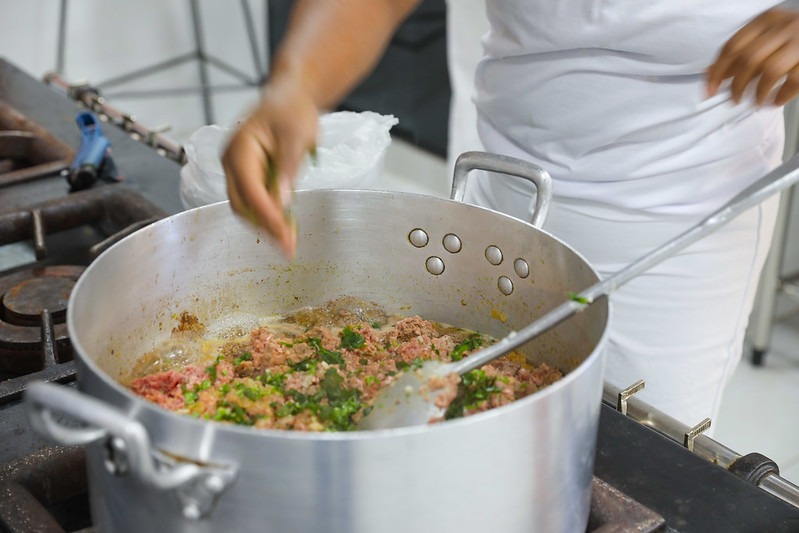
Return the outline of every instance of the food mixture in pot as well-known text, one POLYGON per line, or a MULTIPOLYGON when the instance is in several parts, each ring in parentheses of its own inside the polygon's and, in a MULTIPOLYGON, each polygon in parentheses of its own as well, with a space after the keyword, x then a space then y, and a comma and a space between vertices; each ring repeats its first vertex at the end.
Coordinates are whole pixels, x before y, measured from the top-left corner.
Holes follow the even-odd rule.
MULTIPOLYGON (((305 308, 284 317, 273 318, 251 326, 238 325, 213 332, 188 312, 182 313, 169 341, 139 359, 126 383, 134 393, 169 410, 201 418, 257 427, 310 431, 352 431, 378 392, 401 372, 429 359, 458 360, 496 340, 474 332, 426 320, 418 316, 388 316, 378 305, 344 296, 317 308, 305 308)), ((461 377, 454 375, 437 386, 447 386, 445 419, 462 417, 503 405, 530 394, 560 379, 562 372, 545 364, 534 367, 520 354, 512 353, 461 377)))

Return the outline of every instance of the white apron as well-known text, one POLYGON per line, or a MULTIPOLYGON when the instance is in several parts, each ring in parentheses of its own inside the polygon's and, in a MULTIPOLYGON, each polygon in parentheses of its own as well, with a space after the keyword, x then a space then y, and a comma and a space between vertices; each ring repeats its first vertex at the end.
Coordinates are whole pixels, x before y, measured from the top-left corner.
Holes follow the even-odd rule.
MULTIPOLYGON (((551 172, 555 202, 545 228, 581 252, 604 275, 613 272, 692 225, 780 162, 784 138, 781 107, 756 108, 749 100, 735 106, 725 85, 716 97, 705 98, 705 71, 728 38, 747 21, 777 3, 772 0, 701 1, 627 0, 487 0, 487 15, 492 28, 483 40, 485 56, 476 70, 476 103, 479 136, 486 150, 532 161, 551 172)), ((723 387, 741 356, 743 338, 760 271, 770 244, 778 204, 776 199, 756 208, 723 229, 627 285, 612 296, 613 316, 605 380, 622 388, 641 378, 648 382, 641 399, 690 425, 717 414, 723 387)), ((520 180, 493 175, 471 179, 465 200, 528 219, 532 187, 520 180)))

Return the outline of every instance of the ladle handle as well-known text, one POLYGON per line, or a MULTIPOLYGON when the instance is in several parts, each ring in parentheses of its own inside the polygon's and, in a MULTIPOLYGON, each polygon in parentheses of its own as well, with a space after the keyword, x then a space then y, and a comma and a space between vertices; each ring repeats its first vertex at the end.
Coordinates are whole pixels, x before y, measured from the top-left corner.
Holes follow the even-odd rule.
POLYGON ((478 368, 535 338, 589 305, 599 297, 609 295, 616 289, 645 271, 717 229, 748 209, 760 203, 769 197, 787 189, 799 181, 799 154, 751 184, 719 209, 688 230, 635 261, 623 269, 586 289, 521 330, 513 332, 491 346, 453 364, 449 369, 459 374, 478 368))

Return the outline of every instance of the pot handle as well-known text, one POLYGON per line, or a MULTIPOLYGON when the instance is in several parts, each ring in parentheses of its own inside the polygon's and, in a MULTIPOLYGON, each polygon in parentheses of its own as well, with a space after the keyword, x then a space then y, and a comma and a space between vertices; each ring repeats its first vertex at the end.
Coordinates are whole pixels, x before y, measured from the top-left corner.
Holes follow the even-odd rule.
POLYGON ((237 469, 232 466, 207 466, 175 460, 154 452, 146 428, 139 422, 129 418, 120 410, 68 387, 39 382, 30 385, 24 395, 28 416, 34 429, 45 436, 64 445, 85 445, 105 438, 107 454, 105 465, 110 473, 121 476, 129 473, 145 486, 166 491, 174 491, 180 500, 184 517, 191 519, 200 519, 209 513, 221 493, 234 481, 237 469), (69 427, 55 420, 54 412, 60 412, 88 426, 80 427, 69 427))
POLYGON ((535 164, 513 157, 484 152, 471 151, 462 153, 457 159, 455 165, 450 199, 462 202, 465 194, 466 180, 468 173, 474 170, 482 170, 504 174, 525 179, 533 183, 536 188, 536 194, 533 200, 532 213, 530 223, 540 228, 546 219, 552 196, 552 188, 551 177, 547 171, 535 164))

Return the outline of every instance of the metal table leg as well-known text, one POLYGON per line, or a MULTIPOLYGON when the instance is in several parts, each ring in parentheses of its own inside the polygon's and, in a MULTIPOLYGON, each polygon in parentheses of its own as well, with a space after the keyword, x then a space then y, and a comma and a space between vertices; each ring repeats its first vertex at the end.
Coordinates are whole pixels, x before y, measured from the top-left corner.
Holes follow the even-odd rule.
POLYGON ((748 335, 752 348, 752 365, 761 366, 765 355, 769 347, 776 311, 777 297, 781 287, 781 269, 785 246, 789 215, 794 189, 792 189, 782 195, 771 248, 762 272, 752 313, 750 319, 748 335))
MULTIPOLYGON (((760 367, 769 348, 775 318, 778 295, 783 294, 792 295, 796 293, 795 285, 783 279, 782 275, 784 254, 787 243, 787 236, 791 210, 796 187, 794 187, 782 194, 771 248, 762 272, 747 333, 752 347, 752 364, 760 367)), ((799 109, 795 100, 785 107, 785 126, 786 136, 783 156, 786 161, 799 151, 799 109)))
MULTIPOLYGON (((194 43, 194 51, 173 58, 119 75, 115 77, 95 84, 96 88, 104 91, 104 97, 118 98, 176 96, 189 93, 201 93, 205 121, 208 125, 214 122, 212 99, 212 92, 257 88, 265 81, 266 71, 262 64, 255 28, 252 19, 252 11, 248 0, 239 0, 254 66, 254 75, 247 74, 208 53, 205 45, 198 0, 190 0, 189 5, 194 43), (199 86, 146 90, 135 90, 108 92, 108 88, 122 85, 128 82, 172 68, 189 61, 198 61, 199 86), (238 81, 231 83, 211 85, 208 66, 215 67, 238 81)), ((57 44, 56 73, 64 74, 66 43, 68 0, 61 0, 57 44)))

